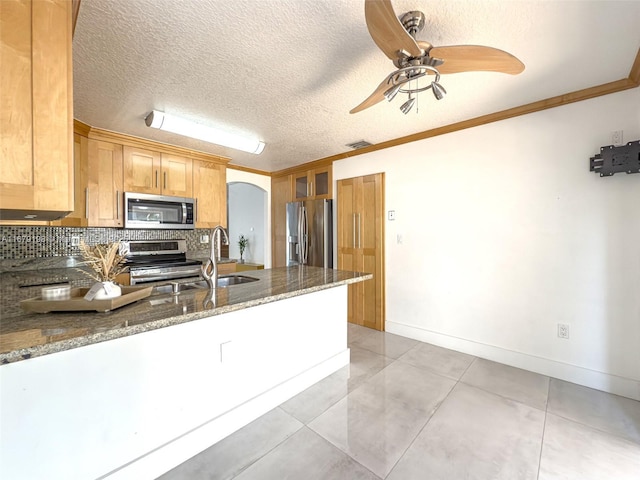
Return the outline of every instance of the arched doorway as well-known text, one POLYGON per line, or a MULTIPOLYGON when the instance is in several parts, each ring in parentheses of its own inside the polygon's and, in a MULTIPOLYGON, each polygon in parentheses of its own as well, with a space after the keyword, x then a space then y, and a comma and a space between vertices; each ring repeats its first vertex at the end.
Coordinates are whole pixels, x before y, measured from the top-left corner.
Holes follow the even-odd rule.
POLYGON ((238 242, 239 236, 243 235, 249 239, 248 245, 244 253, 244 258, 246 262, 262 264, 269 263, 264 261, 268 258, 267 252, 270 244, 267 240, 267 211, 268 207, 267 192, 263 189, 253 184, 244 182, 231 182, 227 184, 228 230, 230 242, 229 253, 229 258, 240 258, 238 242))

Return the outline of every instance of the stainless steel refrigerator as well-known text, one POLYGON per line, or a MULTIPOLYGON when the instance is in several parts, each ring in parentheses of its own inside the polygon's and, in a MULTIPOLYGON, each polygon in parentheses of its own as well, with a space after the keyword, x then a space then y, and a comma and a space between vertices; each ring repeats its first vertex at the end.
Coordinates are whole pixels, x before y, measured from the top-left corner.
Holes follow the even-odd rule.
POLYGON ((287 240, 286 265, 290 266, 302 264, 328 268, 333 268, 332 200, 307 200, 307 201, 291 202, 287 204, 286 217, 287 240))

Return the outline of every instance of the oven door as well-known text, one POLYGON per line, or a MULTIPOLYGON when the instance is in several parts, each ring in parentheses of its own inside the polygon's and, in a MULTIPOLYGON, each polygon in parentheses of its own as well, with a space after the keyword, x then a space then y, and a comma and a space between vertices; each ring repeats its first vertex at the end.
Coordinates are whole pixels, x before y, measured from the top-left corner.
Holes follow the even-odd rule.
POLYGON ((125 192, 124 196, 125 208, 125 228, 152 229, 194 229, 194 200, 190 198, 175 197, 125 192))
POLYGON ((200 265, 192 265, 194 266, 171 267, 165 267, 159 266, 155 268, 151 266, 134 268, 130 269, 130 285, 137 285, 152 282, 164 281, 178 279, 196 277, 200 277, 201 270, 200 265))

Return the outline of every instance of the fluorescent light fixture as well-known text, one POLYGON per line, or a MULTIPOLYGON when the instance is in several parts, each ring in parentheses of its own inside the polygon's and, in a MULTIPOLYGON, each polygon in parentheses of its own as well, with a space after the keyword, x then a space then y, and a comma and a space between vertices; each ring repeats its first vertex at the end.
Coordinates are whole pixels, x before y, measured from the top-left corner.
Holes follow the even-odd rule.
POLYGON ((265 147, 265 143, 261 141, 226 132, 198 123, 193 122, 162 112, 153 110, 144 120, 147 126, 189 137, 254 154, 260 154, 265 147))

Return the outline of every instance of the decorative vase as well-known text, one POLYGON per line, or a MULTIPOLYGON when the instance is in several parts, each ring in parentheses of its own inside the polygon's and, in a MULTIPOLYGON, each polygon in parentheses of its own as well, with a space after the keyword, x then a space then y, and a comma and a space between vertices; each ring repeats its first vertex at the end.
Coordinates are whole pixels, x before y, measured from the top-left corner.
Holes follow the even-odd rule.
POLYGON ((238 263, 243 264, 245 263, 245 261, 242 256, 242 254, 238 262, 238 263))
POLYGON ((117 285, 113 282, 98 282, 102 286, 95 295, 94 300, 103 300, 115 298, 121 296, 122 292, 121 287, 117 285))

